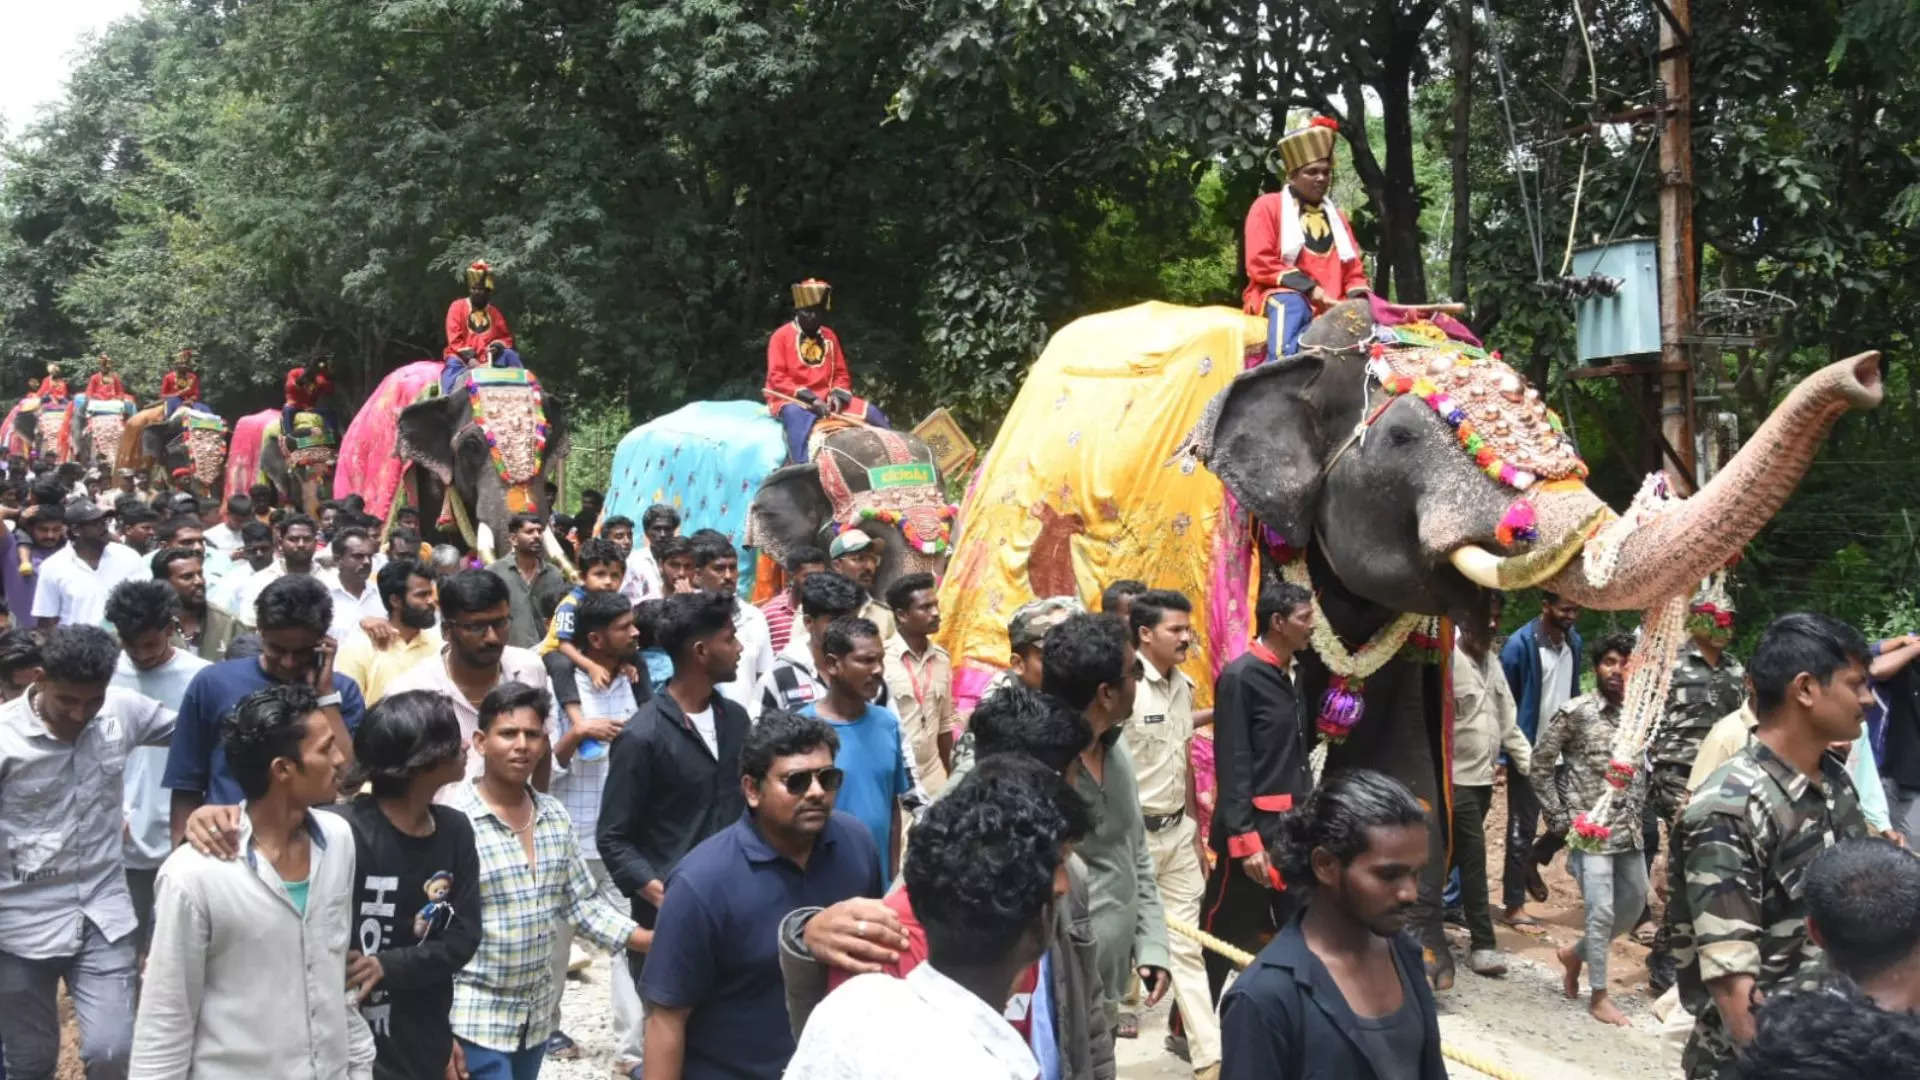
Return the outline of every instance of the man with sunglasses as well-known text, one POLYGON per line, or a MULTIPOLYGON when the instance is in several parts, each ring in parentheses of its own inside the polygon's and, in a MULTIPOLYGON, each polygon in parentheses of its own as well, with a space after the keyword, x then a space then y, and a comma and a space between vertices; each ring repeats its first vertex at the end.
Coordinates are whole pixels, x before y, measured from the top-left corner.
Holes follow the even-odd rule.
POLYGON ((262 650, 259 656, 214 663, 194 675, 185 692, 162 783, 171 793, 171 834, 174 847, 180 843, 188 816, 202 804, 235 805, 243 800, 243 792, 227 766, 220 740, 221 726, 242 699, 256 691, 283 684, 301 684, 314 691, 321 709, 335 728, 335 741, 351 756, 351 734, 365 710, 360 688, 351 679, 332 670, 336 643, 327 634, 333 606, 326 587, 309 575, 288 575, 273 580, 260 592, 253 611, 262 650))
POLYGON ((794 1051, 778 954, 777 930, 786 915, 797 908, 830 905, 854 896, 878 897, 882 890, 877 847, 861 822, 833 808, 843 775, 833 762, 840 742, 832 726, 821 720, 778 711, 763 714, 740 750, 739 785, 748 810, 738 821, 696 846, 670 875, 641 989, 650 1009, 646 1025, 646 1080, 700 1080, 707 1077, 778 1076, 794 1051))
MULTIPOLYGON (((642 704, 611 744, 596 834, 596 847, 613 882, 630 900, 632 916, 641 927, 653 927, 665 895, 665 885, 684 856, 698 844, 740 819, 746 804, 739 780, 740 751, 751 725, 744 708, 717 691, 717 685, 735 679, 743 649, 733 625, 733 597, 704 591, 667 597, 658 635, 660 645, 672 657, 674 673, 665 687, 642 704)), ((639 1077, 641 1032, 637 1023, 631 1037, 615 1048, 616 1072, 639 1077)), ((628 963, 636 985, 642 977, 648 954, 628 953, 628 963)))

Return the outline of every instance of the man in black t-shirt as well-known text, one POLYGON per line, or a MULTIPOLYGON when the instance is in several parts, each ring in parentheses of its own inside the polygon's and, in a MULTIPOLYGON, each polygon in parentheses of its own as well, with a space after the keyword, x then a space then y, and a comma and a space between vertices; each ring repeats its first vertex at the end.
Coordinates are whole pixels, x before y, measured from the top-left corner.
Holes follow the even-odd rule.
POLYGON ((1892 827, 1903 835, 1911 847, 1920 837, 1920 663, 1920 634, 1909 634, 1879 642, 1869 669, 1875 696, 1885 705, 1883 754, 1880 766, 1892 827))

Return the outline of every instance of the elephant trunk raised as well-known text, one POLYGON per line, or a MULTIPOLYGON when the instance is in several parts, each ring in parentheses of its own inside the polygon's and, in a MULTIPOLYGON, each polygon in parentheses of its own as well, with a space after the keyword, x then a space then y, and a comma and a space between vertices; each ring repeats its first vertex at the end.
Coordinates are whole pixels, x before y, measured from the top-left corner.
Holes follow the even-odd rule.
POLYGON ((1720 472, 1695 496, 1631 529, 1620 541, 1611 573, 1596 566, 1593 556, 1577 557, 1616 517, 1585 485, 1552 486, 1534 496, 1541 536, 1560 538, 1529 553, 1506 558, 1469 546, 1450 553, 1454 566, 1479 584, 1508 589, 1537 584, 1594 609, 1642 609, 1665 597, 1690 592, 1700 579, 1725 566, 1783 505, 1801 479, 1833 423, 1847 411, 1873 409, 1884 395, 1877 352, 1868 352, 1830 365, 1800 383, 1720 472))

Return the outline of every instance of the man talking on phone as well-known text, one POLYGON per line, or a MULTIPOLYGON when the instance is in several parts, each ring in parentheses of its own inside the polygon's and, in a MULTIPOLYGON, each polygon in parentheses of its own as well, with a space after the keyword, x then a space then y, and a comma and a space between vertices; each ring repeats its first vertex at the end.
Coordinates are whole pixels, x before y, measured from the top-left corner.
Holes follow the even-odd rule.
POLYGON ((171 823, 173 844, 180 842, 188 815, 202 804, 239 804, 244 792, 227 767, 220 735, 222 722, 247 695, 275 685, 298 684, 311 688, 348 759, 342 771, 352 763, 351 734, 364 714, 363 694, 351 678, 333 672, 337 644, 328 634, 332 604, 327 587, 311 576, 292 575, 273 580, 257 597, 254 614, 263 651, 257 658, 230 660, 208 666, 195 675, 185 692, 162 784, 171 791, 171 823))

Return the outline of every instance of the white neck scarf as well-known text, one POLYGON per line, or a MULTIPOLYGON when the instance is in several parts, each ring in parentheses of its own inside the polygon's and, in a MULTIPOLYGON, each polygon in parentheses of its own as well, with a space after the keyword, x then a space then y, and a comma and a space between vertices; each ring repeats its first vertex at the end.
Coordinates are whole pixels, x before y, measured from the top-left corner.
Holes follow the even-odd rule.
MULTIPOLYGON (((1289 186, 1283 185, 1281 189, 1282 208, 1280 244, 1282 258, 1289 263, 1295 263, 1304 244, 1300 205, 1289 186)), ((1333 235, 1335 250, 1341 262, 1346 262, 1357 258, 1357 248, 1344 220, 1329 197, 1322 200, 1320 205, 1326 216, 1333 235)))

